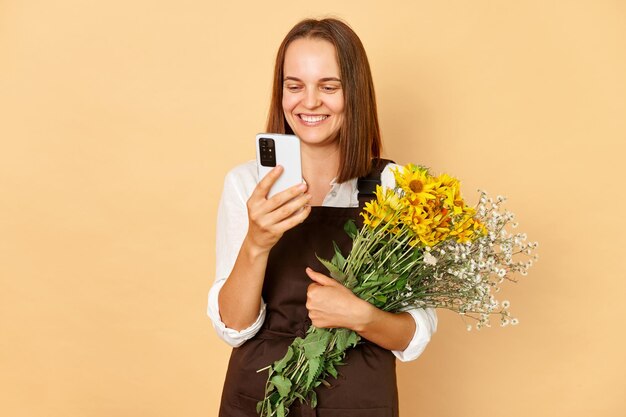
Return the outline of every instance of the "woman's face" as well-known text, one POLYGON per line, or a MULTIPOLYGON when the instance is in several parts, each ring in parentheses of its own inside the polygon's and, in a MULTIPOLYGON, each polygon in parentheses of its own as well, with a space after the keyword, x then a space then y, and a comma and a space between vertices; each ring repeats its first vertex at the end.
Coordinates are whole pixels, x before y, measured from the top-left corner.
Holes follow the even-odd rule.
POLYGON ((309 38, 301 38, 291 42, 285 53, 284 66, 283 94, 282 105, 286 120, 296 135, 300 138, 303 143, 310 145, 327 145, 336 140, 340 128, 343 122, 344 112, 344 98, 335 48, 330 42, 324 40, 309 38))

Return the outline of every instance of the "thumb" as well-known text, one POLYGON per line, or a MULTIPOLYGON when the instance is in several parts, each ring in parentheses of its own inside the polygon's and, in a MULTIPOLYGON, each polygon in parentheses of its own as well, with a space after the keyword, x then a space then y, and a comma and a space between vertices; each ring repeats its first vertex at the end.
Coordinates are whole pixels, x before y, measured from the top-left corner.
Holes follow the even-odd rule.
POLYGON ((307 267, 306 270, 307 275, 314 281, 319 284, 325 286, 331 286, 335 284, 336 284, 336 280, 321 273, 317 272, 313 270, 309 267, 307 267))

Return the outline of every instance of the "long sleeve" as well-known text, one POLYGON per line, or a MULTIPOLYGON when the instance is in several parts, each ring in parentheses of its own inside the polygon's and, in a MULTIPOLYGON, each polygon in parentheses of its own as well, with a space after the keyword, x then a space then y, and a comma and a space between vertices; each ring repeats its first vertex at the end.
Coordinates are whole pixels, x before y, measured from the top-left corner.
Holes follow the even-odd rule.
POLYGON ((408 346, 403 351, 391 351, 400 361, 405 362, 414 360, 421 355, 431 338, 432 334, 436 332, 438 322, 436 313, 434 309, 430 308, 423 309, 421 308, 417 309, 406 310, 415 319, 416 329, 412 339, 408 346))
POLYGON ((241 345, 247 340, 253 337, 260 330, 265 318, 265 304, 262 300, 257 320, 249 327, 240 331, 229 328, 222 322, 219 310, 218 296, 220 291, 231 272, 248 229, 248 220, 246 203, 257 182, 254 161, 240 165, 229 172, 225 178, 224 187, 218 208, 216 231, 216 279, 209 292, 207 313, 219 337, 231 346, 236 347, 241 345))

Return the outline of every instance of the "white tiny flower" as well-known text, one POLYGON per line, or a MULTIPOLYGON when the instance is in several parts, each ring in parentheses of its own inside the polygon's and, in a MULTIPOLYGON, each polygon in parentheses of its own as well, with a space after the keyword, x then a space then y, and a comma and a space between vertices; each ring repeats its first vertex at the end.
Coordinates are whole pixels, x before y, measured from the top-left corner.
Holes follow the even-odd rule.
POLYGON ((467 331, 471 331, 472 329, 472 325, 468 324, 466 327, 467 331))
POLYGON ((504 300, 502 303, 502 307, 506 309, 507 308, 509 308, 510 304, 511 303, 507 300, 504 300))
POLYGON ((511 324, 513 325, 517 325, 519 322, 520 321, 516 318, 512 318, 514 319, 511 319, 511 324))
POLYGON ((437 258, 427 251, 428 252, 424 252, 423 261, 425 264, 433 266, 437 264, 437 258))

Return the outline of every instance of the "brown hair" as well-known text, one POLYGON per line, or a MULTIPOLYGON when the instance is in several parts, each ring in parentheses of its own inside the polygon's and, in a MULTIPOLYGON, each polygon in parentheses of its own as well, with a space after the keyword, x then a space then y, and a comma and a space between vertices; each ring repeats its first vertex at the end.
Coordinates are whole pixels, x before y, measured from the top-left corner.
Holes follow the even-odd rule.
POLYGON ((339 131, 340 169, 337 179, 339 183, 358 177, 365 176, 370 170, 371 159, 380 157, 382 148, 372 76, 365 50, 356 33, 345 23, 336 19, 329 18, 321 20, 306 19, 296 24, 286 36, 280 46, 276 58, 272 94, 267 126, 267 132, 284 133, 293 133, 285 118, 282 106, 284 74, 283 69, 285 53, 290 43, 299 38, 313 38, 326 40, 334 45, 340 70, 345 103, 344 110, 344 121, 339 131))

